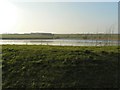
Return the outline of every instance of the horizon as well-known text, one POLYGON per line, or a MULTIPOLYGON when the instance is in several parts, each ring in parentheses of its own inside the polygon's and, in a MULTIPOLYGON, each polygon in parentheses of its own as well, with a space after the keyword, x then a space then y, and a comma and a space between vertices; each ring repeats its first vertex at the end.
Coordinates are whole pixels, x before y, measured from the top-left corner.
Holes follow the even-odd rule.
POLYGON ((43 33, 46 34, 44 33, 57 34, 120 34, 120 33, 110 32, 111 33, 107 32, 109 33, 99 32, 95 33, 91 32, 87 32, 75 33, 56 33, 44 32, 29 32, 27 33, 0 33, 1 34, 27 34, 38 33, 39 34, 43 33))

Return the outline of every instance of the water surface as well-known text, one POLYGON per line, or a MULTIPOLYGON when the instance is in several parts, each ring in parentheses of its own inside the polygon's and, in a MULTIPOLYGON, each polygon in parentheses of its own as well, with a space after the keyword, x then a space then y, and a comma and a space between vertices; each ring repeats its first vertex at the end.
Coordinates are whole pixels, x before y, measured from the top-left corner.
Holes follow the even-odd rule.
POLYGON ((15 39, 3 39, 5 40, 0 40, 0 45, 2 45, 6 44, 4 45, 8 44, 13 45, 11 44, 20 45, 52 45, 67 46, 102 46, 109 45, 107 46, 112 45, 118 45, 118 41, 116 40, 108 40, 110 41, 106 40, 85 40, 71 39, 21 39, 23 40, 15 39))

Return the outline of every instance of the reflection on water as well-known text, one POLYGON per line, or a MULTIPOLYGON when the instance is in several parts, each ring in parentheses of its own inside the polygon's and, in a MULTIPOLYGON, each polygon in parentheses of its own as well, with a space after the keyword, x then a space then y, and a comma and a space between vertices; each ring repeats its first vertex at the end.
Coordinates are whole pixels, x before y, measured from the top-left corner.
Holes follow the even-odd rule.
POLYGON ((113 45, 118 45, 118 41, 112 40, 113 41, 101 40, 84 40, 70 39, 29 39, 19 40, 15 39, 17 40, 11 40, 13 39, 9 40, 11 39, 7 40, 0 40, 0 44, 20 44, 35 45, 53 45, 68 46, 98 46, 113 45))

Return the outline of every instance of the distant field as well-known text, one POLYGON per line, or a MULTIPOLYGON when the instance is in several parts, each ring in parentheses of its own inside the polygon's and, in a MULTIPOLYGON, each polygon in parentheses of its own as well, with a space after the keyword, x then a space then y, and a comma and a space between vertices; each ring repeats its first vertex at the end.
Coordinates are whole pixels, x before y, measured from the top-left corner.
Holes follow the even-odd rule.
POLYGON ((3 80, 2 81, 3 89, 6 88, 29 88, 27 89, 34 88, 117 88, 118 86, 118 58, 119 54, 118 50, 120 50, 117 46, 94 47, 82 47, 62 46, 50 46, 30 45, 3 45, 2 48, 2 58, 3 60, 2 65, 2 69, 3 71, 2 76, 3 80))
POLYGON ((24 34, 2 34, 2 39, 52 39, 54 37, 51 35, 38 35, 24 34))
POLYGON ((105 40, 109 40, 107 39, 112 40, 118 40, 118 35, 116 34, 111 35, 109 34, 59 34, 45 35, 39 35, 25 34, 2 34, 1 37, 2 35, 2 39, 94 39, 105 40))

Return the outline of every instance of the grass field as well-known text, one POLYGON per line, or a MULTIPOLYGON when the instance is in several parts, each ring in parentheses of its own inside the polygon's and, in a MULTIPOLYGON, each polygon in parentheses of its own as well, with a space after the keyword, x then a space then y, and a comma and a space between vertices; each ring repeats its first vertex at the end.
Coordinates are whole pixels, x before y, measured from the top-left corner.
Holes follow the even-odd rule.
POLYGON ((34 88, 118 88, 118 57, 120 53, 118 52, 119 48, 115 46, 97 47, 82 47, 62 46, 47 46, 27 45, 3 45, 2 48, 2 60, 3 58, 2 67, 2 71, 3 69, 2 76, 3 80, 2 83, 3 89, 6 88, 29 88, 27 89, 34 88))
POLYGON ((46 35, 42 35, 36 34, 38 35, 30 34, 0 34, 1 37, 2 35, 2 39, 91 39, 95 40, 93 39, 104 40, 118 40, 118 34, 112 34, 114 35, 106 34, 56 34, 46 35))

